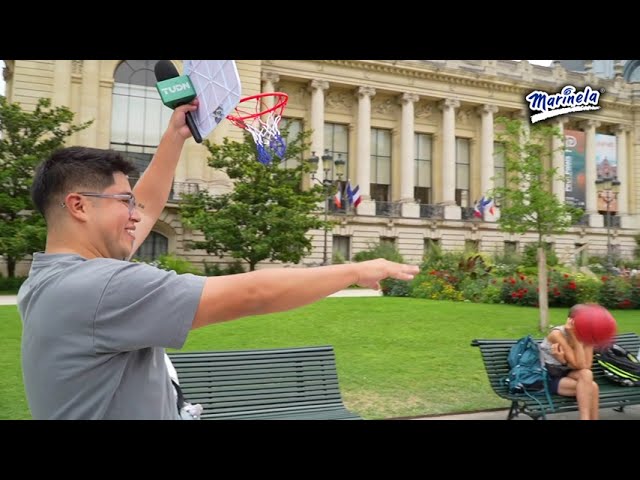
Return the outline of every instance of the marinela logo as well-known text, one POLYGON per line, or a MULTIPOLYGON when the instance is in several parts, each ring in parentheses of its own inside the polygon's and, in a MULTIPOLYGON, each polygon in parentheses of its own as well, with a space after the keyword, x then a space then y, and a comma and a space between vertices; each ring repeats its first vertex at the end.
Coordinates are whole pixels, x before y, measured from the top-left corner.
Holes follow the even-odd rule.
POLYGON ((542 112, 531 115, 531 123, 535 123, 542 120, 565 114, 582 111, 597 110, 601 108, 598 104, 600 97, 600 92, 587 86, 583 90, 579 91, 573 85, 567 85, 561 89, 561 93, 550 94, 546 92, 536 90, 528 94, 525 99, 529 104, 530 111, 537 111, 542 112))

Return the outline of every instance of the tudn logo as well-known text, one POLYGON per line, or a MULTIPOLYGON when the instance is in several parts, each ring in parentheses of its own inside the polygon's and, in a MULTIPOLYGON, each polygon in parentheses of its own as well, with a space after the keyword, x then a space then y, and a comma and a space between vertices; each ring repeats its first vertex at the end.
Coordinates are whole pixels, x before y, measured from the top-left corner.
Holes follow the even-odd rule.
POLYGON ((186 90, 191 90, 191 88, 189 82, 183 82, 185 83, 177 84, 173 85, 169 87, 163 87, 162 89, 162 93, 166 95, 170 93, 175 93, 180 92, 186 90))
POLYGON ((600 110, 598 104, 600 96, 600 92, 587 86, 581 91, 576 92, 576 86, 568 85, 561 89, 561 93, 551 94, 540 91, 534 91, 528 94, 525 98, 529 103, 529 110, 542 112, 531 116, 531 123, 535 123, 542 120, 561 115, 574 112, 593 110, 600 110))

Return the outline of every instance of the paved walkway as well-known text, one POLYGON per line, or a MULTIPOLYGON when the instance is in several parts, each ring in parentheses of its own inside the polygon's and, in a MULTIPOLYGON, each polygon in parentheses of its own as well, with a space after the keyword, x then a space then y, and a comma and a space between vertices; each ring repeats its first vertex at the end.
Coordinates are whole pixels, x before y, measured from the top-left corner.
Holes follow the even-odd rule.
POLYGON ((16 305, 17 303, 17 299, 16 295, 0 295, 0 305, 16 305))
MULTIPOLYGON (((480 412, 456 414, 415 418, 415 420, 507 420, 508 410, 504 410, 496 410, 480 412)), ((640 405, 632 405, 624 408, 624 412, 618 412, 610 408, 604 408, 600 410, 600 420, 640 420, 640 405)), ((548 420, 578 420, 578 412, 569 412, 567 413, 550 414, 546 416, 548 420)), ((523 414, 521 414, 512 420, 532 420, 531 418, 523 414)))
POLYGON ((351 289, 347 289, 339 291, 333 294, 329 295, 329 297, 361 297, 382 296, 382 291, 370 289, 353 288, 351 289))

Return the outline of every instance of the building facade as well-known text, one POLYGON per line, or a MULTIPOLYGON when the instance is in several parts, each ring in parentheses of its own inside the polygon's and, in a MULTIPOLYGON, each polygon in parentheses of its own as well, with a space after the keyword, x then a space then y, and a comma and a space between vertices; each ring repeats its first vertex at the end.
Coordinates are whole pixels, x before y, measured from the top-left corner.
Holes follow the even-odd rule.
MULTIPOLYGON (((536 234, 513 235, 500 231, 495 216, 486 211, 482 219, 474 216, 473 204, 493 188, 505 166, 495 147, 497 117, 518 118, 528 122, 531 114, 524 97, 533 90, 557 93, 567 84, 602 91, 599 110, 567 114, 548 120, 564 131, 584 134, 584 219, 563 234, 550 236, 544 240, 552 245, 562 262, 572 263, 576 254, 606 255, 608 243, 619 256, 632 257, 640 220, 640 83, 624 79, 622 64, 615 66, 614 78, 603 78, 592 71, 572 72, 556 62, 550 67, 535 66, 526 61, 463 60, 237 60, 243 95, 280 91, 290 96, 282 119, 295 129, 313 130, 309 155, 329 153, 346 161, 345 178, 335 179, 333 168, 325 173, 320 164, 316 177, 357 184, 363 199, 357 209, 338 209, 328 200, 329 216, 337 222, 332 231, 309 231, 315 248, 302 265, 319 264, 338 255, 346 259, 381 242, 394 243, 407 262, 420 262, 426 248, 435 242, 448 251, 470 248, 491 254, 520 249, 536 240, 536 234), (620 192, 607 229, 596 188, 601 159, 597 158, 596 140, 602 136, 613 138, 620 192)), ((155 89, 154 61, 98 60, 4 60, 8 100, 32 108, 40 97, 50 97, 55 105, 66 105, 76 112, 76 121, 95 120, 89 128, 75 134, 67 143, 122 150, 143 170, 152 156, 171 111, 162 105, 155 89)), ((182 192, 206 189, 213 193, 227 192, 233 186, 225 175, 206 166, 207 149, 191 140, 185 146, 175 177, 173 192, 164 212, 140 253, 148 259, 165 252, 178 254, 195 263, 220 261, 202 251, 186 250, 184 241, 201 238, 199 233, 181 226, 178 201, 182 192)), ((225 119, 208 138, 215 143, 226 137, 241 141, 243 132, 225 119)), ((565 173, 565 157, 560 140, 549 165, 565 173)), ((567 185, 554 181, 553 192, 566 201, 567 185)))

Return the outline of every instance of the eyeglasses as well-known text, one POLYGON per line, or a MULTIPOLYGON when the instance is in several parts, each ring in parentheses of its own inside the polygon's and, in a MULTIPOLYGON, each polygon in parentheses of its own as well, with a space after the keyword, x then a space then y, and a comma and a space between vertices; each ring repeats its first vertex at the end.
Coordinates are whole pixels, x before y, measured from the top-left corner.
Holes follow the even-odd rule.
MULTIPOLYGON (((125 200, 127 201, 128 208, 128 212, 130 216, 137 205, 135 197, 132 193, 116 194, 107 194, 91 192, 76 192, 77 194, 85 196, 101 198, 111 198, 125 200)), ((65 203, 60 204, 63 208, 66 206, 65 203)))

